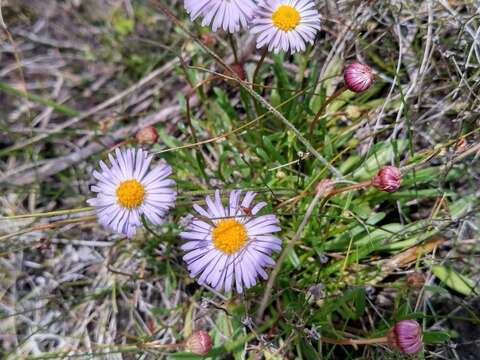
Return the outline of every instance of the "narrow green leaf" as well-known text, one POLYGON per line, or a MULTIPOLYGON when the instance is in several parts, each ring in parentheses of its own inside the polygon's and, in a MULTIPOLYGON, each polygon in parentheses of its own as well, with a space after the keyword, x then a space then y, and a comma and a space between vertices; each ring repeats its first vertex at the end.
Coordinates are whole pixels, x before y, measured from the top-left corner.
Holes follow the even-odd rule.
POLYGON ((477 294, 476 286, 475 282, 471 279, 459 273, 453 269, 449 267, 441 265, 434 265, 432 269, 433 274, 440 279, 442 283, 443 283, 450 288, 464 295, 468 296, 477 294))

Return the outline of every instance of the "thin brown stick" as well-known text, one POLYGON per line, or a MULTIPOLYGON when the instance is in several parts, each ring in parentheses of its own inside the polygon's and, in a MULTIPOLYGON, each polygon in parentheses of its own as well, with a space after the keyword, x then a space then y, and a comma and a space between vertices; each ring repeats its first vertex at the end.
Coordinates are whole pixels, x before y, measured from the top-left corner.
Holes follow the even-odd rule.
POLYGON ((341 345, 358 345, 379 344, 384 344, 388 343, 388 340, 386 336, 378 338, 366 339, 335 339, 327 337, 322 336, 319 340, 325 343, 341 345))
POLYGON ((362 189, 371 186, 373 180, 369 179, 359 183, 347 186, 341 188, 335 189, 330 190, 327 195, 330 197, 339 193, 362 189))

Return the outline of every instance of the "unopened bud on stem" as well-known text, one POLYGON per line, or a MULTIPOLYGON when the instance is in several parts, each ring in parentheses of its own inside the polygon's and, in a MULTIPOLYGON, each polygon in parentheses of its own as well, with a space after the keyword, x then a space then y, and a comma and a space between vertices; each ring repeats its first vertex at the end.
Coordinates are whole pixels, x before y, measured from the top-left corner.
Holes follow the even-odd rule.
POLYGON ((396 167, 392 166, 383 166, 372 179, 372 185, 380 190, 388 192, 396 192, 401 185, 401 174, 400 170, 396 167))
POLYGON ((374 75, 372 69, 367 65, 356 62, 350 64, 345 68, 344 72, 344 76, 345 86, 350 90, 354 92, 362 92, 367 90, 372 84, 374 80, 374 75))
POLYGON ((335 183, 333 180, 329 179, 322 179, 317 185, 315 191, 316 189, 316 193, 320 193, 322 197, 324 197, 329 196, 335 185, 335 183))
POLYGON ((197 355, 201 355, 202 356, 207 354, 210 350, 212 346, 212 340, 210 336, 207 331, 201 330, 193 333, 189 336, 185 342, 185 349, 197 355))
MULTIPOLYGON (((246 72, 243 64, 235 63, 234 64, 230 64, 229 67, 231 69, 225 69, 224 74, 224 75, 229 77, 232 78, 238 77, 241 81, 245 81, 246 77, 246 72)), ((227 82, 232 85, 234 85, 237 83, 233 80, 227 79, 227 82)))
POLYGON ((152 126, 150 126, 142 129, 137 132, 136 137, 137 142, 142 145, 144 144, 148 145, 152 145, 156 143, 158 139, 158 133, 156 129, 152 126))
POLYGON ((407 354, 414 354, 418 352, 422 349, 423 345, 422 336, 422 331, 420 326, 417 321, 413 320, 403 320, 398 322, 397 322, 387 335, 387 338, 391 346, 399 349, 402 353, 407 354))

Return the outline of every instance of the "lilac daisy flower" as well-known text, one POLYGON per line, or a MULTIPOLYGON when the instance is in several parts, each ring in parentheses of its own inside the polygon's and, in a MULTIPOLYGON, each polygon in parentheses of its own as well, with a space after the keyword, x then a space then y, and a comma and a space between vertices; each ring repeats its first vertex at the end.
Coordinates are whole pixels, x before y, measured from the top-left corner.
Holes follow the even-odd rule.
POLYGON ((222 28, 225 32, 234 33, 239 31, 241 27, 246 28, 252 17, 257 7, 252 0, 184 0, 184 6, 192 21, 199 17, 203 17, 202 26, 207 26, 211 25, 213 31, 217 31, 217 29, 222 28))
POLYGON ((268 50, 277 53, 281 50, 293 53, 306 50, 306 43, 313 43, 317 32, 320 28, 320 19, 319 14, 315 7, 315 2, 311 0, 262 0, 259 4, 257 13, 252 22, 253 26, 251 30, 253 33, 258 34, 257 43, 257 49, 268 45, 268 50))
POLYGON ((251 204, 257 194, 248 191, 241 202, 241 190, 231 191, 228 206, 224 207, 218 189, 213 200, 208 195, 205 199, 207 208, 205 209, 195 203, 193 207, 200 216, 193 217, 180 236, 187 242, 181 248, 187 253, 183 256, 191 276, 198 277, 197 281, 201 284, 207 284, 219 291, 223 289, 227 292, 231 290, 234 282, 238 293, 256 284, 257 274, 266 280, 268 276, 264 268, 275 264, 271 256, 273 251, 277 252, 281 250, 281 239, 271 234, 281 230, 276 216, 272 214, 266 215, 257 215, 262 208, 268 204, 260 202, 255 205, 251 204))
POLYGON ((98 193, 96 197, 88 200, 88 203, 96 208, 96 212, 99 222, 104 226, 115 232, 121 233, 131 237, 135 236, 136 228, 141 225, 141 216, 144 215, 152 224, 160 224, 169 209, 173 207, 176 199, 176 191, 171 187, 175 185, 175 180, 166 179, 172 171, 170 166, 164 163, 160 163, 153 170, 147 171, 154 156, 141 149, 136 150, 132 149, 122 150, 117 149, 114 156, 109 154, 110 167, 100 160, 101 172, 95 170, 93 174, 98 181, 96 185, 92 186, 92 191, 98 193))

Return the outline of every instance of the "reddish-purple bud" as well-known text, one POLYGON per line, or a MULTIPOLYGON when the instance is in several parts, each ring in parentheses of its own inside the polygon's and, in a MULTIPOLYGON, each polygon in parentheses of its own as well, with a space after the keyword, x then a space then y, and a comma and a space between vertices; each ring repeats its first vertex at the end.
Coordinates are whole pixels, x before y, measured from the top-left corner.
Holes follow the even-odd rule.
POLYGON ((423 287, 426 281, 425 276, 422 272, 411 272, 413 273, 408 273, 406 276, 406 283, 409 288, 418 289, 423 287))
MULTIPOLYGON (((228 65, 232 70, 231 72, 228 68, 224 71, 224 75, 230 77, 234 78, 237 77, 241 80, 244 81, 246 78, 246 72, 243 64, 236 63, 228 65)), ((234 81, 226 80, 230 83, 235 84, 235 82, 234 81)))
POLYGON ((414 354, 420 351, 423 347, 422 334, 421 326, 414 320, 403 320, 398 322, 397 322, 387 335, 388 340, 390 345, 398 349, 405 354, 414 354))
POLYGON ((207 331, 201 330, 193 333, 188 337, 185 343, 185 349, 197 355, 201 355, 202 356, 207 354, 210 350, 212 346, 212 340, 210 336, 207 331))
POLYGON ((150 126, 142 129, 138 131, 136 135, 136 139, 139 144, 143 144, 152 145, 156 143, 158 139, 158 133, 157 131, 154 127, 150 126))
POLYGON ((372 69, 367 65, 356 62, 350 64, 345 68, 344 73, 344 78, 345 86, 350 90, 354 92, 362 92, 368 89, 372 84, 374 80, 374 75, 372 69))
POLYGON ((327 178, 328 179, 324 179, 319 182, 316 187, 316 192, 321 194, 322 197, 324 197, 328 196, 334 187, 335 185, 335 181, 327 178))
POLYGON ((213 47, 216 43, 217 41, 214 33, 210 32, 206 32, 201 35, 201 40, 204 45, 208 47, 213 47))
POLYGON ((388 192, 396 192, 401 185, 401 174, 400 170, 396 167, 392 166, 383 166, 378 172, 372 179, 372 185, 380 190, 388 192))

